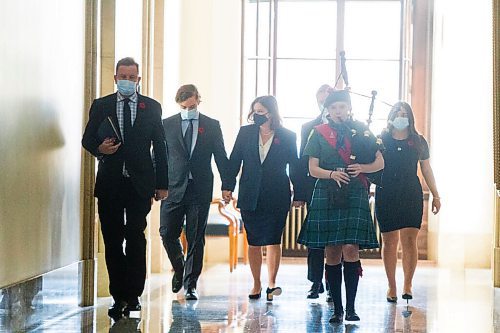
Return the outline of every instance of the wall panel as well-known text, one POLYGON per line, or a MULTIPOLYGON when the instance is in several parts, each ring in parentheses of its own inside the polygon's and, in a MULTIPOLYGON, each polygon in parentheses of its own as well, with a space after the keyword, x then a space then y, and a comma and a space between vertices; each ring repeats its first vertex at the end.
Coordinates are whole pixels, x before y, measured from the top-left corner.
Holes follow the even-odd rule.
POLYGON ((2 24, 0 31, 0 146, 0 287, 14 283, 78 261, 80 257, 80 176, 82 117, 84 98, 84 80, 85 10, 84 1, 44 0, 3 1, 0 16, 2 24))

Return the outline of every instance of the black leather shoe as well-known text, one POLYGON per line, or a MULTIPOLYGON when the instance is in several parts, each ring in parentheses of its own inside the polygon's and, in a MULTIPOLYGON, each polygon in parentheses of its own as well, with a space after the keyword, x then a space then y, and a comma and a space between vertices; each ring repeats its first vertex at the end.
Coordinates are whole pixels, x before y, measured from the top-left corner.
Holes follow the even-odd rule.
POLYGON ((174 274, 172 280, 172 292, 176 293, 179 292, 182 287, 183 282, 183 271, 179 272, 174 272, 174 274))
POLYGON ((109 307, 108 312, 108 316, 115 320, 115 321, 120 318, 122 317, 123 313, 124 310, 127 305, 128 304, 124 301, 118 300, 120 301, 115 301, 111 307, 109 307))
POLYGON ((134 297, 136 298, 132 298, 127 301, 127 305, 123 311, 124 315, 128 316, 129 315, 131 311, 141 311, 142 308, 138 297, 134 297))
POLYGON ((315 299, 319 298, 319 294, 324 292, 324 288, 322 283, 320 282, 314 282, 311 287, 311 288, 308 293, 307 298, 310 299, 315 299))
POLYGON ((271 288, 268 287, 266 291, 266 300, 270 302, 273 301, 273 296, 277 296, 281 295, 282 291, 283 290, 279 287, 271 288))
POLYGON ((334 324, 338 324, 343 322, 344 311, 340 311, 338 312, 334 312, 334 313, 329 320, 330 323, 334 324))
POLYGON ((188 288, 185 294, 185 299, 188 300, 198 300, 198 295, 196 291, 196 288, 190 288, 192 287, 188 288))
POLYGON ((358 315, 356 313, 354 309, 352 310, 346 310, 345 320, 348 321, 360 321, 360 319, 358 315))

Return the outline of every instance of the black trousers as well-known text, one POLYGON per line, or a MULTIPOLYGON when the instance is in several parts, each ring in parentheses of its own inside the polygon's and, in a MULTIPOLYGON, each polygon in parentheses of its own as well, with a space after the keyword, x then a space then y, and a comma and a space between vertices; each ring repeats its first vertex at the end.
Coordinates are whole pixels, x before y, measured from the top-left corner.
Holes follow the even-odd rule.
POLYGON ((324 273, 325 249, 316 249, 308 248, 308 255, 307 259, 308 271, 308 280, 312 282, 322 282, 324 273))
POLYGON ((105 247, 105 256, 109 279, 109 291, 115 300, 127 300, 139 297, 143 292, 146 276, 146 239, 144 233, 147 224, 146 217, 151 209, 151 199, 139 196, 129 178, 124 177, 112 192, 98 198, 98 210, 105 247), (125 248, 122 246, 125 240, 125 248))
POLYGON ((175 271, 184 269, 184 273, 183 284, 185 289, 190 288, 196 288, 197 281, 202 271, 205 240, 205 233, 209 211, 210 203, 200 203, 191 183, 190 183, 181 202, 177 203, 167 202, 163 201, 161 205, 160 222, 160 233, 164 247, 171 263, 175 271), (183 252, 181 243, 179 238, 183 227, 184 221, 186 222, 186 235, 188 246, 187 253, 184 266, 182 265, 183 252))

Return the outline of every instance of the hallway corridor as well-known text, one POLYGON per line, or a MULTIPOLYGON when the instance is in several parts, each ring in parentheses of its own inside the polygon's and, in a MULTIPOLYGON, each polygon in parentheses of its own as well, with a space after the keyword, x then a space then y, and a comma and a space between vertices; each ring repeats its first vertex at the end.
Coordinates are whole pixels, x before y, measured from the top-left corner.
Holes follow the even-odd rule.
MULTIPOLYGON (((48 299, 45 290, 36 296, 33 308, 40 309, 27 314, 12 313, 0 308, 0 332, 141 332, 145 333, 168 332, 306 332, 310 333, 327 332, 432 332, 446 333, 475 332, 481 333, 500 332, 499 313, 500 297, 491 285, 491 271, 475 269, 454 272, 450 270, 437 268, 427 263, 420 263, 414 281, 414 301, 410 303, 411 316, 405 318, 402 312, 407 309, 401 298, 395 306, 385 301, 386 286, 383 268, 377 260, 364 260, 364 275, 361 280, 356 306, 361 321, 356 324, 329 325, 328 321, 333 308, 325 302, 325 293, 317 300, 305 300, 309 284, 306 278, 305 259, 284 259, 278 277, 278 283, 283 289, 283 294, 275 299, 273 303, 266 303, 265 298, 257 301, 248 301, 247 295, 251 282, 249 267, 241 264, 230 274, 225 264, 206 266, 198 287, 200 301, 184 301, 183 291, 174 295, 170 290, 171 274, 155 274, 148 280, 145 292, 141 300, 143 307, 141 318, 122 319, 114 324, 107 316, 107 308, 111 302, 111 298, 99 298, 97 306, 80 309, 58 317, 53 317, 49 309, 57 304, 45 304, 43 299, 48 299), (19 329, 26 320, 23 316, 31 316, 29 321, 35 324, 25 330, 19 329)), ((64 307, 64 295, 61 296, 58 307, 64 307)), ((402 277, 402 272, 398 266, 398 282, 402 277)), ((264 274, 263 286, 267 281, 264 274)))

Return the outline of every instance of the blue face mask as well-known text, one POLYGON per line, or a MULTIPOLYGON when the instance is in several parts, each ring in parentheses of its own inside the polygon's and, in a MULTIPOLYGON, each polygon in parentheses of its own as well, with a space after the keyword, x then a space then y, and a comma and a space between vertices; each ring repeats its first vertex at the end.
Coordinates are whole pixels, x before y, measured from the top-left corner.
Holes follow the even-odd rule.
POLYGON ((404 117, 397 117, 392 121, 392 125, 395 129, 399 130, 403 130, 405 129, 409 126, 409 122, 408 118, 404 117))
POLYGON ((127 80, 118 80, 117 83, 117 88, 119 93, 124 96, 130 96, 135 93, 136 89, 136 82, 127 80))
POLYGON ((189 119, 187 120, 195 119, 198 112, 196 107, 192 109, 187 110, 185 109, 181 109, 181 115, 182 119, 189 119))

